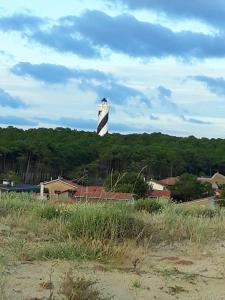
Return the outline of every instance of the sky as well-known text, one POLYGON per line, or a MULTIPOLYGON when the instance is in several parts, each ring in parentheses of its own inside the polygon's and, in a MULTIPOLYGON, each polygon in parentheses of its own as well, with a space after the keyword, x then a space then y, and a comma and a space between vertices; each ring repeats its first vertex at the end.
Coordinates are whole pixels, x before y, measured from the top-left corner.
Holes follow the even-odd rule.
POLYGON ((0 127, 13 126, 26 129, 40 127, 68 127, 80 130, 96 131, 98 105, 102 98, 107 98, 110 104, 109 132, 129 133, 158 132, 178 136, 187 136, 225 138, 225 0, 219 0, 169 0, 70 0, 64 1, 47 0, 1 0, 0 5, 0 127))

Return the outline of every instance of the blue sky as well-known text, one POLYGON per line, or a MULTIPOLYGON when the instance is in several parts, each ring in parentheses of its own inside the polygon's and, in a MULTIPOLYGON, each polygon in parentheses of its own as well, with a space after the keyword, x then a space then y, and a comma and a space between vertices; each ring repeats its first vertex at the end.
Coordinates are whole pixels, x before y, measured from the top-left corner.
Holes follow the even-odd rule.
POLYGON ((34 0, 30 1, 20 0, 2 0, 0 7, 0 126, 7 126, 11 125, 23 128, 38 127, 54 127, 61 126, 92 131, 96 130, 98 102, 104 97, 108 99, 111 107, 109 128, 110 132, 130 133, 159 132, 180 136, 194 135, 200 137, 225 137, 225 71, 225 4, 224 0, 191 0, 187 1, 173 0, 81 0, 53 1, 34 0))

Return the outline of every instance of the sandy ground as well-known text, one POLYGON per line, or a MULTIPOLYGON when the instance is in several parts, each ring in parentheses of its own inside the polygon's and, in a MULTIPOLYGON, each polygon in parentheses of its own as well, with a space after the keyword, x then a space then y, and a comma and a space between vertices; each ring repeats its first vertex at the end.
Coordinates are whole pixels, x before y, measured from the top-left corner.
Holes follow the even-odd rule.
POLYGON ((170 299, 199 300, 220 300, 225 299, 225 244, 220 244, 209 247, 185 246, 181 247, 176 246, 162 245, 150 251, 145 255, 139 258, 140 260, 135 269, 133 261, 136 257, 134 255, 122 263, 118 264, 105 265, 100 263, 51 261, 43 262, 21 262, 15 265, 8 266, 7 291, 7 299, 12 300, 40 300, 49 299, 49 290, 45 288, 45 283, 49 282, 50 273, 54 287, 54 294, 57 295, 64 275, 71 268, 75 276, 84 277, 88 279, 97 280, 96 287, 101 290, 102 295, 110 295, 119 300, 149 300, 153 299, 164 300, 170 299))

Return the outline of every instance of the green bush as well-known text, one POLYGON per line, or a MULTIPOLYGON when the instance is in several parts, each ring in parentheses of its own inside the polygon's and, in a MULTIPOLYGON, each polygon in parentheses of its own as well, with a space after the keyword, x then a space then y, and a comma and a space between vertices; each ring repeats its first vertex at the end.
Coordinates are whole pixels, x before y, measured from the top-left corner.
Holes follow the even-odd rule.
POLYGON ((164 207, 164 206, 159 200, 151 199, 142 199, 135 202, 134 207, 137 211, 147 211, 149 213, 157 213, 162 211, 164 207))
POLYGON ((220 207, 225 207, 225 199, 220 199, 217 201, 217 205, 220 207))

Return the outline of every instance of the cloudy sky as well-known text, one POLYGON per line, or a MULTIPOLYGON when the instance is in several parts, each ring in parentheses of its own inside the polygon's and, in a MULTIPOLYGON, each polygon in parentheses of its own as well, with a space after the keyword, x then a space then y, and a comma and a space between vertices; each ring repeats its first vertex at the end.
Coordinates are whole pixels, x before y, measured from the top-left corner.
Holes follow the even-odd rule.
POLYGON ((225 0, 219 0, 169 0, 69 0, 63 1, 47 0, 2 0, 0 4, 0 126, 13 126, 25 128, 36 127, 56 127, 61 126, 92 131, 96 130, 97 108, 98 103, 104 96, 109 100, 111 107, 110 122, 109 126, 110 132, 128 133, 159 132, 180 136, 194 135, 200 137, 225 137, 225 0))

